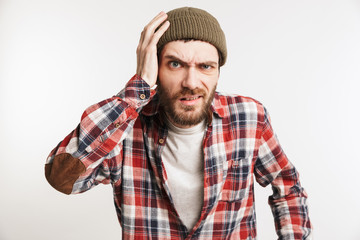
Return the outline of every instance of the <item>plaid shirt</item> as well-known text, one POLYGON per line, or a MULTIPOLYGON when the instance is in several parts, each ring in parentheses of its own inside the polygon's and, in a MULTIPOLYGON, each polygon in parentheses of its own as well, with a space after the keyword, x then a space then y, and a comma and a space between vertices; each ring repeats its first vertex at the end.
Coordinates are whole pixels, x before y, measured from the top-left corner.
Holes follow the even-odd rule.
POLYGON ((166 139, 168 130, 162 119, 157 96, 142 79, 135 75, 118 95, 89 107, 82 116, 79 126, 64 139, 50 154, 45 165, 46 176, 49 183, 59 191, 69 194, 84 192, 101 183, 113 185, 115 204, 124 239, 256 239, 256 225, 254 201, 254 177, 261 186, 272 185, 273 195, 268 198, 273 213, 276 229, 280 239, 309 239, 311 228, 306 202, 307 196, 299 181, 297 171, 287 158, 280 146, 273 131, 265 108, 255 100, 240 96, 227 96, 216 93, 211 108, 212 115, 207 128, 203 144, 204 158, 204 199, 200 218, 193 229, 188 229, 183 225, 173 204, 161 155, 166 139))

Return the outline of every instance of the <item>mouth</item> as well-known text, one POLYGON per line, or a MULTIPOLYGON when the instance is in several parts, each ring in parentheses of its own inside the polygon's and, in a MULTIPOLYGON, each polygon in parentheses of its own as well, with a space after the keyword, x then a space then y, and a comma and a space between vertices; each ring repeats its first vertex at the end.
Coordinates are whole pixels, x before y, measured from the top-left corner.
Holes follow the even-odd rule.
POLYGON ((182 97, 179 99, 182 104, 190 106, 195 105, 199 102, 200 102, 200 101, 202 97, 201 95, 196 95, 192 96, 186 96, 182 97))

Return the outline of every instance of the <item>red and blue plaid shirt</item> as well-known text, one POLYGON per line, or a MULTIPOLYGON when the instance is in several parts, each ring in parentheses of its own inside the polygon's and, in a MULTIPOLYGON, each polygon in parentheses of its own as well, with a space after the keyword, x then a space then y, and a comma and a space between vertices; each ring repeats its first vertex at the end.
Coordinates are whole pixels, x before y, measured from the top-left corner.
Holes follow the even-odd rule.
POLYGON ((200 218, 193 229, 187 229, 181 221, 173 203, 167 180, 167 175, 161 159, 161 154, 165 144, 168 130, 162 119, 157 96, 142 79, 135 75, 118 95, 90 107, 85 111, 77 128, 66 137, 51 153, 45 166, 46 177, 51 185, 61 192, 74 194, 86 191, 100 183, 113 185, 115 204, 124 239, 256 239, 256 224, 254 202, 254 178, 262 186, 272 185, 273 194, 269 199, 279 239, 308 239, 311 233, 311 228, 306 201, 307 196, 299 181, 299 175, 282 150, 271 127, 268 115, 264 107, 253 99, 240 96, 229 96, 216 93, 211 108, 211 116, 207 128, 203 144, 204 158, 204 199, 200 218))

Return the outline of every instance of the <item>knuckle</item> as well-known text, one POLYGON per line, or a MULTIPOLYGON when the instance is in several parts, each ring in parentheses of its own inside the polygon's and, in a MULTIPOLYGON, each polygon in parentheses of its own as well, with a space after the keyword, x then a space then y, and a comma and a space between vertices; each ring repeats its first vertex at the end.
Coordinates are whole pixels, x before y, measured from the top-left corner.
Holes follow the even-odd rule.
POLYGON ((145 50, 146 52, 150 52, 154 50, 154 47, 151 45, 147 45, 149 46, 146 46, 145 50))
POLYGON ((153 26, 149 24, 150 25, 146 25, 143 30, 145 33, 154 32, 154 27, 153 26))
POLYGON ((140 52, 146 52, 147 47, 143 46, 140 47, 140 52))
POLYGON ((147 32, 149 28, 149 27, 150 26, 146 25, 143 30, 143 32, 147 32))

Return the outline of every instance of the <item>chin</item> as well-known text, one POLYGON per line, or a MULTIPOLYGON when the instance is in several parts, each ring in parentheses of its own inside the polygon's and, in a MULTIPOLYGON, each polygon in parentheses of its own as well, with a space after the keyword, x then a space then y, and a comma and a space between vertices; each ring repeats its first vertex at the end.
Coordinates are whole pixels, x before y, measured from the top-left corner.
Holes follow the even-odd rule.
POLYGON ((183 111, 185 110, 177 111, 175 109, 175 111, 168 113, 168 115, 173 123, 174 123, 179 126, 192 126, 197 124, 204 120, 206 117, 206 116, 205 112, 201 111, 201 109, 196 109, 198 110, 190 111, 183 111))

